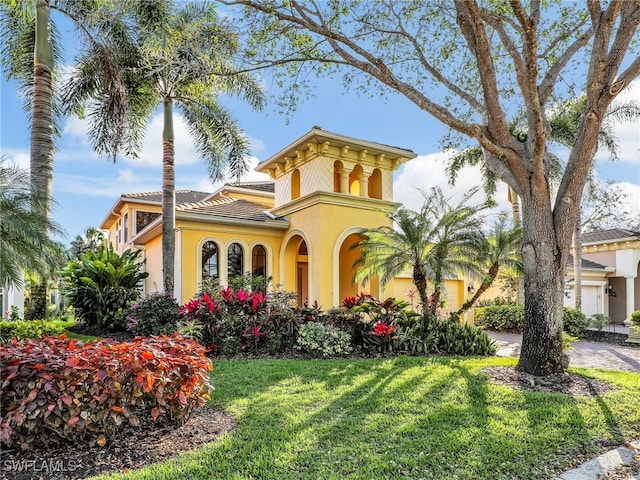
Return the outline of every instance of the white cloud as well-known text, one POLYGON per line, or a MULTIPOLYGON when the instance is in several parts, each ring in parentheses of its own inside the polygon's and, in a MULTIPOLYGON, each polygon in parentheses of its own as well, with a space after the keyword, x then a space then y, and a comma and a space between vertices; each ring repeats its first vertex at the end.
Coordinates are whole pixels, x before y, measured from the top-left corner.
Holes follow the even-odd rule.
POLYGON ((65 173, 57 174, 55 179, 56 187, 60 192, 69 193, 80 196, 117 198, 124 193, 133 192, 158 191, 158 183, 154 177, 136 175, 131 169, 122 169, 117 171, 117 176, 84 176, 65 173))
POLYGON ((627 202, 632 212, 640 212, 640 185, 635 184, 627 182, 619 182, 621 183, 613 184, 618 186, 627 196, 627 202))
MULTIPOLYGON (((466 167, 459 171, 455 185, 449 185, 446 169, 449 153, 439 152, 425 155, 421 155, 405 164, 401 172, 394 177, 394 201, 400 202, 407 208, 414 210, 419 210, 423 203, 424 196, 419 192, 422 190, 428 193, 432 187, 440 186, 447 198, 451 198, 453 202, 458 201, 471 189, 482 184, 482 174, 479 167, 466 167)), ((495 197, 498 206, 490 212, 494 213, 500 211, 511 211, 511 205, 508 201, 506 184, 500 182, 495 197)), ((480 202, 484 199, 482 189, 474 200, 480 202)))
POLYGON ((261 152, 265 150, 265 143, 263 140, 259 139, 250 136, 248 137, 251 149, 254 154, 257 153, 261 152))
POLYGON ((10 163, 14 164, 21 169, 30 170, 30 153, 26 150, 14 149, 8 148, 10 149, 3 149, 2 153, 5 154, 10 163))

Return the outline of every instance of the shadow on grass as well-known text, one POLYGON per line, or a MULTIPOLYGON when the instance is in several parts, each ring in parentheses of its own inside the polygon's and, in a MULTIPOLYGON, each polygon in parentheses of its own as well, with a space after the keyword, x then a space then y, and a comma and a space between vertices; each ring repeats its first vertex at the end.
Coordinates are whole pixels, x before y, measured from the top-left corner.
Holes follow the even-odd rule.
POLYGON ((297 360, 218 362, 213 378, 217 387, 213 402, 238 418, 239 427, 215 442, 170 462, 138 472, 125 478, 150 478, 194 479, 217 478, 242 479, 418 478, 503 479, 531 479, 545 477, 544 463, 562 461, 562 453, 586 443, 615 426, 620 414, 610 410, 607 401, 579 401, 560 395, 515 392, 511 388, 492 385, 487 376, 476 372, 479 367, 508 362, 504 360, 464 360, 453 358, 394 357, 386 359, 304 361, 297 360), (609 418, 599 431, 597 417, 606 409, 609 418))

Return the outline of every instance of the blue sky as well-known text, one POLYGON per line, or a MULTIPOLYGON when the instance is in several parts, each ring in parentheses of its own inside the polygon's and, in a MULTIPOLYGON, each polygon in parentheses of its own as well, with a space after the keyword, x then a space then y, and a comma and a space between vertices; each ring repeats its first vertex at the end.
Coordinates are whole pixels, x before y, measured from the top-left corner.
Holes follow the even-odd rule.
MULTIPOLYGON (((251 139, 254 164, 265 159, 299 137, 316 125, 333 132, 413 150, 419 157, 405 165, 394 177, 395 200, 411 208, 418 208, 422 198, 418 190, 440 185, 450 194, 467 191, 481 180, 477 169, 468 169, 462 172, 455 187, 448 186, 444 169, 445 161, 437 141, 446 133, 445 127, 400 95, 367 98, 343 90, 340 78, 317 80, 316 95, 299 105, 297 111, 288 117, 277 114, 274 105, 270 105, 262 112, 254 112, 239 102, 223 101, 233 112, 240 126, 251 139)), ((54 160, 54 199, 58 203, 53 217, 67 232, 67 243, 90 226, 97 227, 121 193, 160 191, 162 150, 161 139, 161 115, 158 111, 149 124, 142 152, 138 159, 120 159, 116 164, 93 153, 86 135, 87 123, 76 118, 67 118, 54 160)), ((601 179, 617 181, 629 195, 632 206, 640 211, 640 124, 625 123, 616 127, 620 148, 620 162, 612 163, 597 156, 596 168, 601 179)), ((27 169, 29 164, 29 125, 15 84, 6 82, 3 76, 0 85, 1 102, 0 121, 0 152, 27 169)), ((178 117, 176 124, 176 184, 178 188, 214 191, 219 185, 214 185, 208 180, 206 167, 195 152, 185 128, 178 117)), ((624 94, 640 102, 640 81, 636 81, 624 94)), ((503 187, 498 193, 499 208, 509 209, 503 187)), ((267 179, 260 174, 252 173, 251 179, 267 179)))

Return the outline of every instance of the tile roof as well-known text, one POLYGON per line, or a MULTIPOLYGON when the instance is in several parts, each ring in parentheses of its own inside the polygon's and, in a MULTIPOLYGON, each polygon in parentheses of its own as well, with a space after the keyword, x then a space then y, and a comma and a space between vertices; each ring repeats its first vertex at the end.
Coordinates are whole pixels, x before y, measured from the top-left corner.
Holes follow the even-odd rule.
MULTIPOLYGON (((176 190, 176 205, 187 203, 199 202, 211 195, 211 193, 188 190, 176 190)), ((161 204, 162 200, 162 192, 158 191, 154 192, 148 192, 124 194, 120 197, 139 200, 161 204)))
POLYGON ((635 237, 640 240, 640 232, 622 229, 612 229, 608 230, 586 233, 584 233, 582 237, 582 243, 596 243, 612 241, 635 237))
MULTIPOLYGON (((594 262, 587 260, 583 258, 582 261, 582 268, 585 269, 594 269, 603 270, 607 268, 607 266, 594 262)), ((567 264, 569 268, 573 268, 573 257, 574 256, 570 255, 567 264)))
POLYGON ((228 183, 227 185, 231 187, 253 190, 261 191, 265 192, 274 193, 275 191, 275 183, 272 181, 254 181, 250 182, 242 182, 228 183))
POLYGON ((285 218, 274 218, 265 212, 265 206, 261 205, 245 200, 226 197, 224 197, 210 201, 203 201, 178 205, 175 212, 181 212, 208 215, 215 217, 224 217, 236 219, 262 222, 271 221, 279 221, 286 222, 285 218))

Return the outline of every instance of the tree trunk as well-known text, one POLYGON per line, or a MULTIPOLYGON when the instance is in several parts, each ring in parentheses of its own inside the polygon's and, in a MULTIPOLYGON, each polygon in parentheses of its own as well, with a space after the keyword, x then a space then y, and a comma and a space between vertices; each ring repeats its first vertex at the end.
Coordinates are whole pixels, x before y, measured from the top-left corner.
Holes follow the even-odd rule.
POLYGON ((171 97, 165 97, 163 104, 164 114, 163 137, 163 174, 162 197, 162 252, 163 286, 165 292, 173 295, 174 283, 175 232, 175 162, 173 116, 173 106, 171 97))
POLYGON ((423 313, 427 313, 429 306, 427 291, 427 282, 425 276, 418 266, 413 266, 413 280, 419 295, 421 303, 423 313))
MULTIPOLYGON (((49 220, 51 213, 51 207, 53 172, 53 156, 54 144, 53 140, 52 89, 52 71, 54 66, 51 42, 50 27, 50 10, 48 0, 36 0, 35 20, 36 24, 35 35, 34 64, 30 149, 30 180, 32 193, 41 198, 44 211, 38 212, 49 220)), ((32 284, 31 297, 32 305, 46 305, 46 292, 47 278, 40 278, 39 284, 32 284)))
POLYGON ((548 191, 544 188, 534 188, 522 197, 523 215, 523 245, 522 249, 524 270, 524 309, 525 313, 522 346, 517 370, 540 376, 562 372, 562 341, 561 341, 565 269, 569 248, 570 235, 565 242, 559 242, 556 238, 548 191))
POLYGON ((472 306, 477 300, 493 283, 498 274, 499 270, 499 264, 495 262, 490 268, 487 276, 482 282, 480 286, 475 293, 470 299, 463 303, 461 307, 454 315, 461 315, 472 306))
MULTIPOLYGON (((574 282, 574 292, 575 308, 581 311, 582 287, 582 269, 582 249, 581 234, 582 230, 581 223, 581 214, 579 213, 575 228, 573 234, 573 260, 574 282)), ((579 212, 581 211, 579 206, 579 212)))

